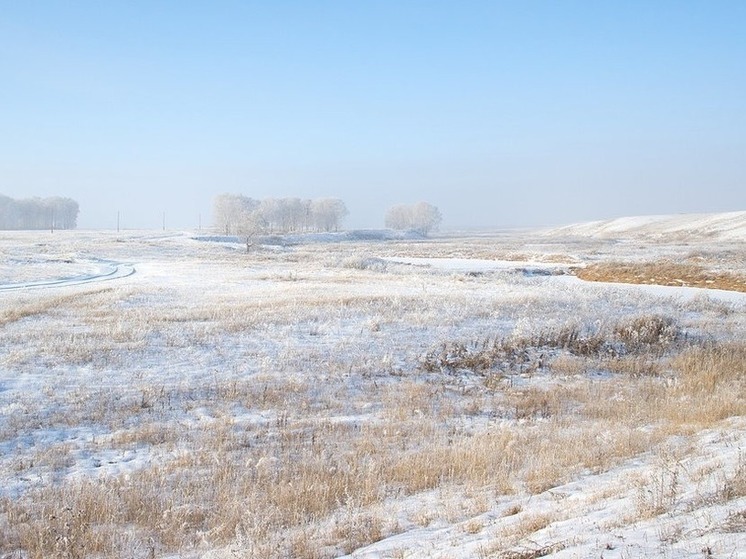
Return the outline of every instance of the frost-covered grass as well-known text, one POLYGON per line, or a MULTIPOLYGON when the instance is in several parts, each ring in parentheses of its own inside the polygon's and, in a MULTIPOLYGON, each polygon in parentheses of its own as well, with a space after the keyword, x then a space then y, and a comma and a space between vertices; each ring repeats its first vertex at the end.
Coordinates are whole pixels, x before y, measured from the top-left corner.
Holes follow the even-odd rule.
MULTIPOLYGON (((0 557, 122 557, 433 557, 648 557, 743 556, 746 503, 746 319, 746 295, 583 282, 561 272, 591 262, 641 260, 640 245, 506 235, 263 247, 246 254, 244 246, 200 241, 181 234, 59 232, 0 236, 0 255, 32 263, 41 278, 76 277, 75 263, 97 258, 134 264, 137 274, 105 282, 0 292, 0 557)), ((741 246, 644 246, 650 262, 698 251, 715 267, 719 254, 744 256, 741 246)), ((3 266, 5 283, 34 282, 27 269, 3 266)))

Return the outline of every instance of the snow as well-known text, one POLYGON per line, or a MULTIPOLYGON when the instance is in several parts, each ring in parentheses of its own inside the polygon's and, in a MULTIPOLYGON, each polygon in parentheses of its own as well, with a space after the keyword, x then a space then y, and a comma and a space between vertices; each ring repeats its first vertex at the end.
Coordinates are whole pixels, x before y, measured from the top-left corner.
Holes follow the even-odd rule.
MULTIPOLYGON (((271 429, 284 419, 282 408, 256 409, 250 399, 226 409, 212 406, 210 391, 230 389, 230 381, 256 380, 257 385, 271 385, 271 370, 293 371, 290 379, 317 387, 340 384, 351 391, 369 381, 385 384, 385 376, 411 374, 413 360, 439 340, 477 339, 484 334, 534 332, 572 320, 597 321, 649 313, 678 314, 692 329, 739 339, 745 332, 746 294, 696 288, 588 283, 568 274, 569 265, 545 260, 416 257, 418 237, 361 231, 285 239, 286 245, 357 242, 360 248, 336 247, 336 254, 264 251, 240 261, 237 250, 218 258, 219 246, 231 239, 183 234, 77 232, 48 239, 41 251, 35 235, 0 235, 0 311, 9 314, 30 302, 44 307, 2 325, 4 343, 0 355, 0 496, 15 500, 37 489, 76 479, 108 479, 135 473, 185 450, 154 445, 136 430, 153 422, 159 427, 185 432, 229 419, 232 425, 271 429), (106 288, 116 303, 84 319, 57 302, 60 297, 94 302, 106 288), (399 311, 394 317, 348 309, 344 300, 357 297, 384 301, 399 311), (235 304, 234 330, 217 329, 214 308, 235 304), (106 314, 119 314, 134 324, 142 321, 142 331, 118 331, 106 314), (97 398, 130 412, 125 422, 96 407, 97 398), (400 256, 378 254, 379 241, 404 241, 400 256), (55 361, 56 353, 83 351, 90 342, 93 355, 75 355, 68 364, 55 361), (348 258, 385 264, 352 270, 339 264, 348 258), (168 408, 171 397, 196 403, 175 413, 168 408), (334 310, 322 313, 307 301, 335 302, 334 310), (311 358, 339 367, 310 369, 311 358), (64 449, 61 459, 48 457, 54 448, 64 449), (107 325, 103 335, 96 327, 96 319, 107 325), (473 312, 466 320, 460 316, 465 308, 473 312), (34 345, 43 336, 49 346, 34 345)), ((483 512, 445 518, 438 509, 463 499, 458 488, 429 491, 376 505, 381 516, 398 519, 402 530, 347 554, 348 559, 490 557, 490 546, 531 519, 546 518, 546 525, 515 545, 515 554, 550 551, 553 557, 654 557, 680 559, 708 556, 746 558, 746 534, 722 530, 730 513, 746 510, 746 496, 724 503, 714 498, 720 480, 736 473, 746 451, 746 418, 736 417, 714 429, 696 433, 684 452, 678 452, 676 440, 600 474, 591 472, 539 494, 483 495, 489 502, 483 512), (678 475, 677 500, 672 510, 643 519, 627 519, 640 500, 641 482, 665 475, 673 467, 678 475), (432 523, 420 526, 412 521, 413 511, 434 510, 432 523), (696 476, 710 469, 718 476, 696 476)), ((613 237, 627 234, 655 237, 699 231, 706 240, 746 240, 746 211, 723 215, 628 218, 558 229, 551 236, 613 237)), ((359 425, 378 421, 375 407, 364 401, 337 404, 340 408, 320 413, 313 421, 333 425, 359 425)), ((235 549, 230 546, 200 551, 204 558, 233 557, 235 549)), ((538 375, 523 382, 545 386, 557 380, 538 375)), ((474 388, 467 377, 453 380, 464 392, 474 388)), ((635 247, 604 246, 612 255, 635 247)), ((273 469, 272 457, 252 467, 273 469)), ((472 429, 493 420, 475 417, 472 429)), ((566 247, 576 258, 578 244, 566 247)))
POLYGON ((690 214, 625 217, 607 220, 576 224, 553 229, 544 233, 552 237, 573 236, 604 238, 692 239, 716 241, 746 241, 746 211, 710 214, 690 214))
POLYGON ((557 283, 559 289, 573 289, 584 283, 585 288, 593 289, 593 284, 607 292, 612 291, 635 294, 648 294, 658 298, 667 298, 681 302, 688 302, 705 299, 737 305, 746 305, 746 293, 706 288, 669 286, 645 284, 625 284, 605 282, 594 282, 589 285, 571 273, 571 265, 552 262, 492 260, 453 258, 421 258, 387 257, 385 261, 402 264, 425 267, 451 272, 479 274, 502 271, 519 273, 529 276, 552 276, 546 280, 557 283))
MULTIPOLYGON (((118 279, 134 274, 135 270, 131 265, 124 263, 94 259, 77 259, 65 261, 68 265, 79 273, 68 276, 55 276, 44 279, 36 279, 29 281, 18 281, 0 284, 0 291, 22 290, 76 285, 118 279)), ((43 266, 35 266, 27 261, 21 264, 25 268, 36 268, 37 274, 44 276, 45 269, 54 269, 58 271, 59 266, 54 262, 44 262, 43 266)))
POLYGON ((484 273, 498 271, 510 271, 519 272, 529 275, 552 275, 560 273, 569 273, 569 266, 565 264, 546 262, 472 259, 458 258, 442 258, 388 257, 386 261, 414 266, 423 266, 451 272, 474 273, 484 273))

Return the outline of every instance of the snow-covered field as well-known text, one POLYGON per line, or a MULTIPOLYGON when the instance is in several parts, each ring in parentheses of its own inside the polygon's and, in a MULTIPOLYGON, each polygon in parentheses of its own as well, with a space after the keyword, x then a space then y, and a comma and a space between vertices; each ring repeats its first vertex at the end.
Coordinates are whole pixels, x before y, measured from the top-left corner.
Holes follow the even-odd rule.
POLYGON ((746 254, 737 232, 726 235, 688 235, 680 244, 574 236, 523 233, 414 239, 346 236, 253 247, 182 233, 69 231, 0 234, 0 557, 234 558, 239 557, 357 558, 718 557, 746 558, 746 294, 702 289, 584 283, 570 273, 588 262, 674 259, 746 275, 746 254))

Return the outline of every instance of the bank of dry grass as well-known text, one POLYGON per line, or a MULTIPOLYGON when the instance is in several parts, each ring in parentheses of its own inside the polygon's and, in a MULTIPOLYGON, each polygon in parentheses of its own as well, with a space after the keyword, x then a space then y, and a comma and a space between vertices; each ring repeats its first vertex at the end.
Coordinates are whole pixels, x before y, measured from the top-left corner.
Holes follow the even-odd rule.
POLYGON ((650 284, 679 287, 684 286, 728 290, 733 291, 746 292, 746 279, 743 275, 721 272, 715 272, 694 263, 680 263, 666 260, 651 262, 608 262, 594 263, 582 268, 574 268, 575 275, 581 279, 588 281, 639 284, 650 284))

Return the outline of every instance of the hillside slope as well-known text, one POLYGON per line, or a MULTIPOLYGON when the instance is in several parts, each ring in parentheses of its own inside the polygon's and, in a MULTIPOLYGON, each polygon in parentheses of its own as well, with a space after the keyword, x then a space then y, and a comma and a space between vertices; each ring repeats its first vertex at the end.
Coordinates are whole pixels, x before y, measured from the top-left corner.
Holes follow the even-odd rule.
POLYGON ((735 241, 746 240, 746 211, 723 213, 667 215, 627 217, 576 224, 552 229, 544 233, 549 236, 570 236, 600 238, 630 238, 692 240, 735 241))

